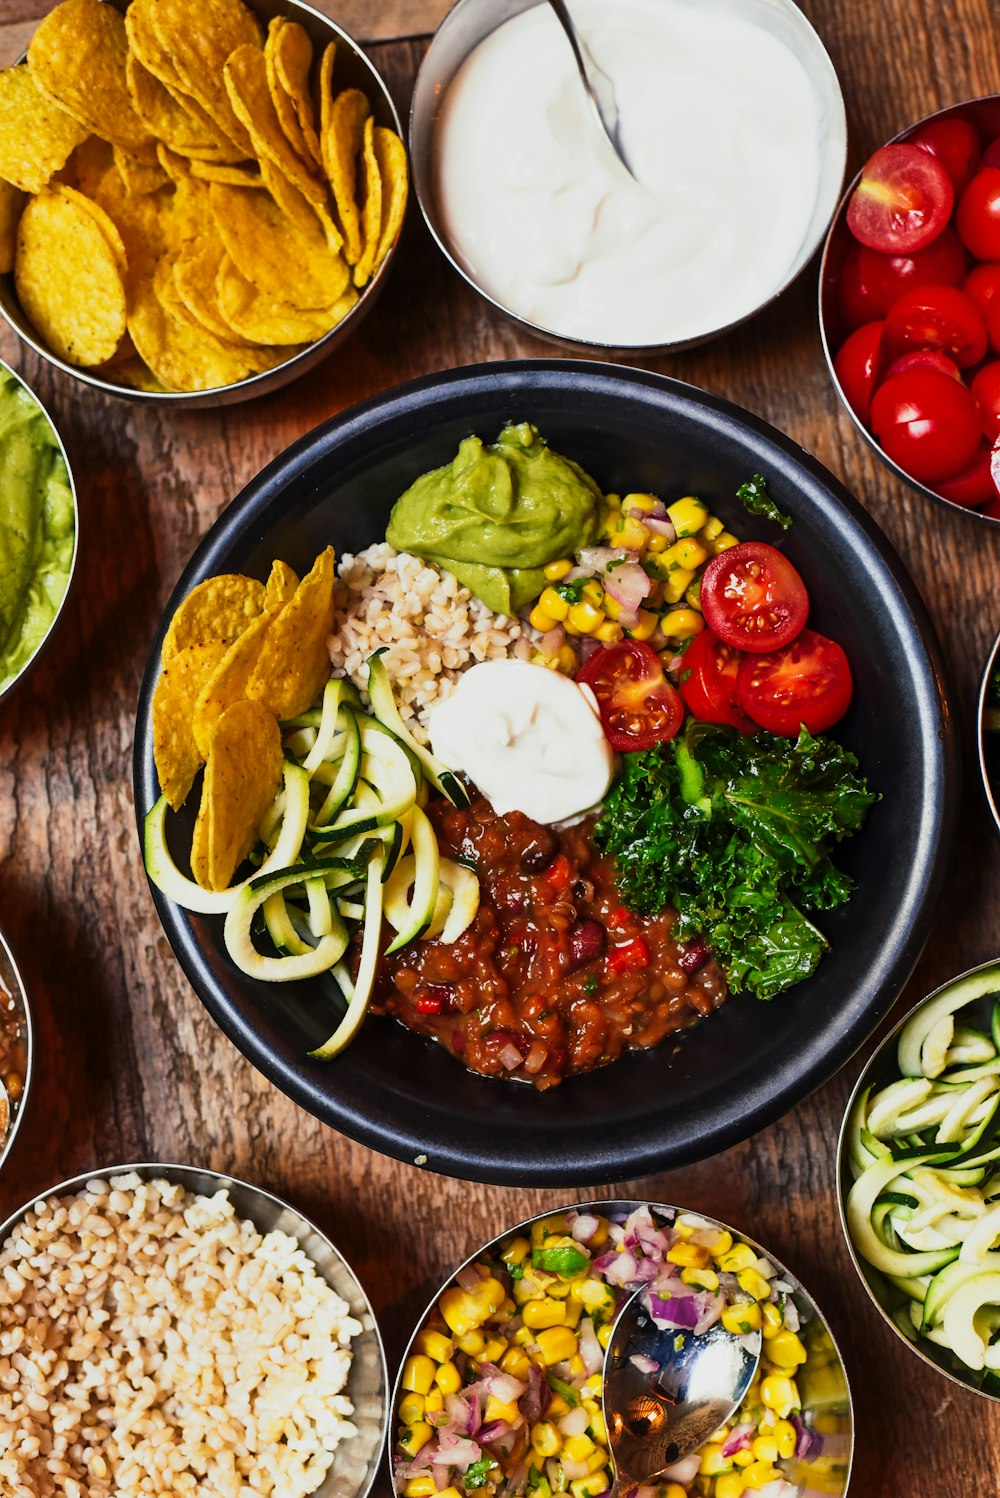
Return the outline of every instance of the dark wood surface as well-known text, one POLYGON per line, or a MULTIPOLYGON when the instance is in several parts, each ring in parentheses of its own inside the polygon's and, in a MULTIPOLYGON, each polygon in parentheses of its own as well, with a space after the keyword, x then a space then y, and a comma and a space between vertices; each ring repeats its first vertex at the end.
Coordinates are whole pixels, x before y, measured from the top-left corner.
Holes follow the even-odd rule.
MULTIPOLYGON (((375 1302, 393 1371, 408 1330, 437 1281, 474 1246, 515 1220, 575 1195, 572 1180, 557 1191, 488 1188, 424 1174, 351 1144, 296 1108, 250 1067, 211 1022, 180 973, 157 923, 140 864, 130 788, 134 700, 161 607, 197 541, 240 487, 293 439, 357 399, 424 373, 478 360, 549 354, 548 346, 521 336, 461 285, 430 242, 413 205, 391 286, 362 330, 318 372, 279 394, 225 411, 177 415, 101 399, 42 365, 4 328, 0 352, 32 381, 64 433, 80 494, 81 550, 77 584, 56 643, 27 684, 0 707, 0 919, 30 984, 39 1030, 37 1083, 21 1137, 0 1181, 0 1219, 35 1192, 87 1167, 144 1159, 183 1161, 231 1171, 288 1197, 326 1227, 354 1265, 375 1302)), ((814 263, 774 309, 710 346, 649 365, 744 404, 793 436, 847 482, 897 546, 931 609, 948 658, 967 771, 957 849, 934 931, 896 1013, 950 975, 1000 954, 1000 842, 987 821, 973 756, 973 705, 980 666, 1000 623, 1000 533, 931 506, 892 477, 863 446, 832 392, 816 333, 814 263)), ((756 1236, 787 1262, 820 1299, 846 1355, 859 1419, 853 1493, 864 1498, 999 1498, 1000 1410, 951 1384, 911 1357, 871 1309, 847 1257, 835 1212, 834 1141, 860 1058, 773 1127, 718 1158, 634 1185, 635 1193, 712 1213, 756 1236)), ((851 123, 851 172, 877 143, 930 109, 1000 88, 996 0, 808 0, 804 7, 828 46, 842 81, 851 123)), ((370 36, 401 36, 370 49, 403 108, 423 50, 418 19, 442 8, 438 0, 353 0, 370 36)), ((1 0, 0 62, 17 55, 40 0, 1 0)))

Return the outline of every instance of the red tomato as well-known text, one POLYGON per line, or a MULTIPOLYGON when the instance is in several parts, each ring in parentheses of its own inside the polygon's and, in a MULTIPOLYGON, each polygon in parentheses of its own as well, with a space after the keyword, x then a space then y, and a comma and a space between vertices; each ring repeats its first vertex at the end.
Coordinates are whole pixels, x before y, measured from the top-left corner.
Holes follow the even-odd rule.
POLYGON ((680 675, 680 691, 686 705, 693 716, 705 722, 725 724, 749 733, 756 732, 755 726, 738 707, 736 697, 737 677, 743 654, 718 638, 708 629, 704 629, 691 642, 683 654, 680 675))
POLYGON ((872 430, 888 456, 913 478, 932 485, 957 473, 973 459, 981 437, 978 405, 968 389, 947 376, 931 370, 917 370, 888 380, 876 391, 872 401, 871 418, 872 430))
POLYGON ((809 600, 804 583, 793 565, 774 547, 762 542, 744 542, 714 557, 706 566, 702 578, 700 596, 705 622, 723 642, 738 649, 759 653, 777 649, 793 640, 802 629, 808 616, 809 600))
POLYGON ((749 716, 764 729, 782 736, 797 737, 802 724, 814 735, 831 727, 844 715, 851 701, 853 685, 847 657, 840 645, 810 629, 804 629, 794 642, 783 649, 769 654, 747 657, 740 669, 738 680, 738 701, 749 716))
POLYGON ((901 354, 915 349, 934 348, 946 354, 962 368, 978 363, 985 355, 987 343, 986 325, 974 302, 956 287, 931 285, 917 288, 904 294, 892 307, 886 318, 885 343, 890 355, 901 354))
POLYGON ((1000 167, 1000 139, 996 139, 988 146, 984 152, 980 163, 981 167, 1000 167))
POLYGON ((996 350, 1000 353, 1000 296, 994 296, 987 306, 986 321, 990 344, 996 350))
POLYGON ((957 365, 945 355, 934 349, 917 349, 900 356, 887 368, 883 377, 885 379, 919 369, 936 371, 962 383, 962 375, 957 365))
POLYGON ((595 650, 581 667, 576 680, 590 687, 597 700, 605 733, 612 748, 621 751, 644 750, 676 736, 685 715, 678 691, 666 680, 659 657, 647 644, 627 639, 595 650))
POLYGON ((967 508, 976 508, 989 502, 997 493, 991 474, 991 449, 988 443, 983 441, 970 463, 951 478, 938 481, 934 486, 936 492, 954 503, 967 508))
POLYGON ((977 258, 985 261, 1000 260, 1000 166, 988 166, 980 169, 965 189, 959 201, 956 217, 957 232, 965 247, 977 258))
POLYGON ((1000 436, 1000 361, 994 361, 984 365, 971 380, 971 392, 979 403, 983 433, 991 444, 1000 436))
POLYGON ((1000 263, 986 262, 973 267, 966 276, 963 287, 964 292, 978 307, 984 318, 988 320, 988 309, 996 293, 1000 288, 1000 263))
POLYGON ((980 146, 978 132, 968 120, 958 118, 930 122, 910 137, 911 142, 935 156, 945 168, 952 182, 955 193, 960 194, 973 175, 979 162, 980 146))
POLYGON ((940 161, 929 152, 907 142, 883 146, 868 161, 848 206, 847 222, 855 238, 868 247, 891 254, 908 254, 929 244, 948 224, 954 201, 954 191, 950 177, 940 161))
POLYGON ((870 322, 851 333, 835 357, 834 370, 848 404, 860 420, 867 425, 869 420, 871 397, 879 375, 883 330, 885 325, 883 321, 870 322))
POLYGON ((953 230, 949 226, 927 247, 910 255, 888 255, 861 245, 853 245, 847 255, 841 275, 841 309, 851 328, 884 316, 896 300, 906 291, 922 285, 935 284, 961 286, 968 261, 965 251, 953 230))

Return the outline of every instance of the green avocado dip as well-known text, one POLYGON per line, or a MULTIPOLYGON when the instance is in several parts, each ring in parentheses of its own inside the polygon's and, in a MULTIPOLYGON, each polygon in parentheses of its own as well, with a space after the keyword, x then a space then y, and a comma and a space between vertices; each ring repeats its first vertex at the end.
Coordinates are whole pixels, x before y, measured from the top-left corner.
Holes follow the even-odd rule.
POLYGON ((597 484, 578 464, 550 450, 534 425, 524 423, 506 426, 495 443, 487 445, 476 435, 463 440, 452 463, 423 475, 395 502, 385 536, 395 550, 413 553, 448 571, 497 614, 513 615, 537 597, 545 586, 544 566, 551 561, 569 556, 595 539, 603 514, 603 497, 597 484))
POLYGON ((40 406, 14 375, 0 368, 0 691, 16 677, 41 645, 56 616, 68 584, 74 550, 75 508, 67 468, 54 430, 40 406))

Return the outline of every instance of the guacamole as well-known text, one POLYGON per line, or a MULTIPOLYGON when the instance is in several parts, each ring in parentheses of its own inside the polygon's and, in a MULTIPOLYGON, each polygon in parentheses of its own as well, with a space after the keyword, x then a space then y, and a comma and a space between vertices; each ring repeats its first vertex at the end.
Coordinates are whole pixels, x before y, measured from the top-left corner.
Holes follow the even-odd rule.
POLYGON ((523 423, 506 426, 495 443, 487 445, 476 435, 463 440, 452 463, 423 475, 396 502, 385 534, 395 550, 413 553, 451 573, 496 613, 512 615, 536 598, 545 586, 544 567, 548 562, 571 555, 595 539, 603 516, 603 497, 597 484, 578 464, 550 450, 534 425, 523 423))
POLYGON ((40 646, 56 616, 68 584, 74 549, 75 509, 68 473, 55 432, 37 402, 14 375, 0 368, 0 691, 16 677, 40 646))

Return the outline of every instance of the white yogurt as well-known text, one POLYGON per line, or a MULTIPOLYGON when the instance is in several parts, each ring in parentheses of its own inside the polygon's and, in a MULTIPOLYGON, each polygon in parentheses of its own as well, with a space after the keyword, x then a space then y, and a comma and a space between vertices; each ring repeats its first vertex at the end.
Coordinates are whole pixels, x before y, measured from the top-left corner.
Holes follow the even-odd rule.
POLYGON ((570 679, 538 665, 507 659, 476 664, 461 675, 453 693, 433 709, 428 723, 433 753, 451 769, 465 773, 500 815, 516 810, 543 824, 562 823, 582 815, 600 803, 608 789, 614 769, 614 755, 604 735, 593 694, 570 679))
POLYGON ((481 43, 457 72, 445 95, 434 139, 436 192, 445 238, 473 280, 506 308, 549 331, 579 340, 621 345, 661 343, 699 337, 746 316, 782 287, 799 260, 817 201, 826 132, 823 105, 799 60, 785 43, 759 25, 693 0, 572 0, 572 13, 592 55, 615 84, 625 149, 642 185, 632 180, 616 160, 590 112, 565 36, 548 4, 539 5, 507 21, 481 43))

